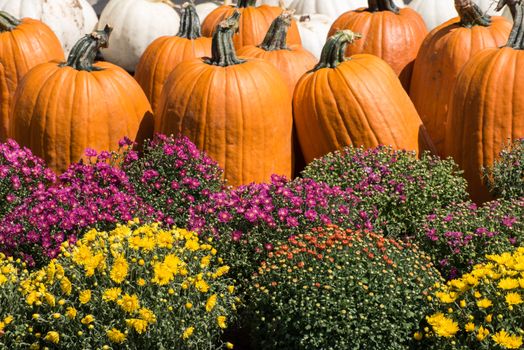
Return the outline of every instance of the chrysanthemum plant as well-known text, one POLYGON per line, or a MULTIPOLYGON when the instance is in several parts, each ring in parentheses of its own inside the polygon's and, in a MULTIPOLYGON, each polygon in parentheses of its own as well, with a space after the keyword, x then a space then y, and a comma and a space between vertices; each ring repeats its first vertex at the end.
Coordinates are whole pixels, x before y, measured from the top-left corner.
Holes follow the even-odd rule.
POLYGON ((228 275, 229 269, 216 254, 216 250, 209 242, 200 240, 196 234, 183 229, 164 230, 157 224, 140 225, 137 221, 122 225, 109 232, 92 230, 87 233, 72 246, 66 242, 62 246, 62 253, 43 268, 19 280, 18 289, 9 289, 8 293, 0 286, 1 305, 5 305, 5 297, 19 296, 18 304, 25 306, 21 312, 0 312, 0 321, 8 318, 9 323, 0 335, 0 347, 42 349, 46 348, 99 349, 208 349, 222 346, 220 336, 225 328, 232 322, 237 300, 232 282, 228 275))

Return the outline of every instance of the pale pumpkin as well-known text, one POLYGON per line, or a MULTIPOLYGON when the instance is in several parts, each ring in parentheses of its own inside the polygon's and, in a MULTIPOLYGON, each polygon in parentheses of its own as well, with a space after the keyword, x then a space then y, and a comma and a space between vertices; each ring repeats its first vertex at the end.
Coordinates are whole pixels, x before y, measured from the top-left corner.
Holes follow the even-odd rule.
POLYGON ((429 31, 443 23, 457 16, 457 12, 455 8, 453 0, 413 0, 408 6, 418 12, 423 18, 429 31))
POLYGON ((22 18, 27 17, 40 20, 52 29, 62 44, 63 50, 66 56, 79 38, 95 29, 98 19, 95 12, 86 0, 0 0, 0 9, 9 13, 16 18, 22 18))
POLYGON ((433 146, 413 105, 393 70, 386 62, 374 55, 366 54, 357 54, 345 59, 346 45, 353 43, 358 36, 349 30, 336 32, 329 40, 324 47, 320 61, 314 69, 303 76, 296 85, 293 98, 293 112, 296 129, 301 148, 307 163, 328 153, 350 145, 370 148, 381 144, 391 146, 396 149, 404 149, 419 152, 426 149, 432 150, 433 146))
POLYGON ((85 36, 74 46, 66 62, 52 62, 40 64, 29 71, 19 85, 15 93, 11 117, 10 134, 20 144, 28 147, 38 156, 44 159, 47 165, 58 173, 64 171, 71 163, 79 161, 88 147, 100 151, 108 151, 117 150, 119 140, 126 136, 134 140, 141 140, 152 135, 152 115, 149 103, 141 88, 132 77, 121 68, 107 62, 93 63, 98 49, 107 45, 110 27, 85 36))
POLYGON ((40 21, 28 18, 20 20, 3 11, 0 11, 0 94, 1 98, 0 121, 0 141, 5 141, 9 136, 10 113, 12 98, 19 83, 27 72, 32 68, 39 64, 54 60, 64 60, 64 55, 59 40, 49 27, 40 21))
POLYGON ((272 174, 292 176, 292 117, 289 91, 280 73, 268 62, 258 59, 241 59, 236 56, 232 38, 239 25, 240 12, 235 12, 232 16, 221 22, 214 33, 212 48, 212 57, 207 59, 196 59, 180 63, 169 76, 164 86, 155 118, 155 131, 166 134, 185 135, 222 166, 229 184, 236 186, 253 182, 268 182, 272 174))
POLYGON ((318 59, 320 58, 321 52, 331 25, 334 20, 326 15, 318 14, 312 14, 310 15, 305 15, 295 16, 300 34, 303 47, 314 55, 318 59))
POLYGON ((99 23, 99 29, 107 25, 115 26, 110 39, 109 47, 102 49, 102 54, 104 59, 117 65, 125 69, 130 72, 134 72, 140 58, 147 47, 157 38, 161 36, 174 35, 178 32, 180 20, 179 16, 172 6, 165 0, 110 0, 102 12, 99 23))

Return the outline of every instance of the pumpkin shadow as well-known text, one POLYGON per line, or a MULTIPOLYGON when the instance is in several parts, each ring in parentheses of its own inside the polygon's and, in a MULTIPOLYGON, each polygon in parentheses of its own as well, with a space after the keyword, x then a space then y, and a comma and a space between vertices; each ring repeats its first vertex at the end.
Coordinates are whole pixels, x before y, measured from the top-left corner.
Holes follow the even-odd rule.
POLYGON ((137 151, 141 151, 145 140, 153 138, 154 128, 154 117, 152 112, 148 111, 144 115, 139 126, 139 128, 135 137, 135 141, 137 144, 137 151))
POLYGON ((422 122, 421 123, 421 124, 418 131, 418 141, 419 147, 418 152, 417 152, 419 156, 426 151, 430 151, 431 154, 435 155, 440 156, 437 149, 434 144, 428 133, 426 128, 422 122))

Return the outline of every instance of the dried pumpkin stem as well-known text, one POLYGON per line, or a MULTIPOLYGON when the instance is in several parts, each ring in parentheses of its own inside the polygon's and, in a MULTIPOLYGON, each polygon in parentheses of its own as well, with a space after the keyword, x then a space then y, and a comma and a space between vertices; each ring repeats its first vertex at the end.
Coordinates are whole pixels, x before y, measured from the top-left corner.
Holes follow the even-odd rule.
POLYGON ((497 9, 502 9, 506 5, 508 6, 512 15, 513 19, 513 26, 508 39, 506 46, 512 48, 521 50, 524 49, 524 3, 520 0, 500 0, 497 6, 497 9))
POLYGON ((335 68, 342 63, 347 60, 345 53, 347 45, 352 43, 356 40, 362 37, 361 34, 355 33, 349 30, 342 30, 337 32, 327 40, 326 44, 324 45, 319 63, 314 67, 312 71, 315 71, 324 68, 335 68))
POLYGON ((21 22, 21 21, 4 11, 0 11, 0 30, 1 32, 10 31, 16 28, 21 22))
POLYGON ((177 35, 179 37, 192 40, 202 37, 201 30, 201 26, 200 22, 195 6, 193 2, 187 2, 182 5, 183 11, 181 18, 179 31, 177 35))
POLYGON ((237 4, 237 8, 241 8, 252 7, 256 6, 256 0, 239 0, 237 4))
POLYGON ((207 64, 225 67, 243 63, 246 61, 237 57, 233 42, 233 35, 238 30, 240 13, 237 9, 235 12, 228 18, 222 21, 217 27, 213 35, 212 44, 212 57, 204 59, 207 64))
POLYGON ((460 23, 462 27, 470 28, 476 25, 485 26, 489 26, 491 23, 491 18, 488 14, 484 14, 477 4, 473 3, 472 0, 455 0, 455 8, 459 15, 460 19, 460 23))
POLYGON ((109 39, 112 29, 109 25, 106 25, 103 30, 94 31, 91 33, 86 35, 77 42, 70 51, 67 61, 61 66, 68 66, 77 70, 94 71, 102 70, 104 68, 97 67, 93 65, 98 51, 101 48, 106 48, 108 45, 109 39))
POLYGON ((393 1, 394 0, 368 0, 368 9, 366 9, 370 12, 385 11, 389 11, 395 13, 395 14, 399 14, 400 10, 393 1))
POLYGON ((290 50, 287 46, 287 36, 288 30, 291 24, 293 11, 289 11, 285 10, 272 23, 260 47, 261 48, 266 51, 285 50, 290 50))

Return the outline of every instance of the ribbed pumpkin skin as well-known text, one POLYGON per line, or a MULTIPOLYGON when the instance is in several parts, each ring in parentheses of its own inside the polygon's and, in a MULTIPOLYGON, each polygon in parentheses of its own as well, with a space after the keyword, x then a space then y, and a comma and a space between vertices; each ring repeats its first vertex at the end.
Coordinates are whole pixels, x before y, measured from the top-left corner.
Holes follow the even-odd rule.
POLYGON ((362 146, 369 148, 382 144, 389 145, 396 149, 413 150, 419 152, 425 149, 431 149, 432 145, 429 139, 416 110, 392 69, 386 62, 373 55, 365 54, 353 55, 348 61, 342 63, 336 68, 323 68, 307 74, 298 82, 294 92, 293 109, 295 125, 302 150, 307 163, 328 153, 349 145, 362 146))
MULTIPOLYGON (((259 45, 263 40, 273 20, 281 14, 282 8, 265 5, 256 7, 237 8, 232 6, 220 6, 208 15, 202 23, 202 35, 208 37, 212 36, 217 26, 221 21, 230 16, 237 10, 241 12, 239 24, 239 31, 233 37, 233 41, 236 49, 249 45, 259 45)), ((288 45, 301 44, 300 36, 296 22, 293 20, 288 33, 287 41, 288 45)))
POLYGON ((308 51, 299 45, 293 45, 287 50, 283 50, 267 51, 255 46, 246 46, 238 50, 238 55, 243 56, 263 59, 274 65, 282 74, 285 79, 291 95, 292 95, 296 84, 303 74, 312 69, 317 62, 317 59, 308 51))
POLYGON ((12 115, 11 133, 14 139, 22 145, 31 148, 34 153, 44 159, 49 167, 59 173, 64 171, 70 163, 78 161, 83 157, 85 148, 89 147, 99 151, 104 150, 117 150, 119 140, 126 136, 132 139, 140 139, 151 136, 153 125, 150 105, 141 88, 131 76, 121 68, 106 62, 96 63, 105 70, 89 72, 76 70, 70 67, 60 67, 56 61, 39 65, 27 74, 19 85, 14 97, 12 115))
POLYGON ((154 111, 156 110, 164 82, 173 69, 181 62, 187 60, 200 57, 206 57, 211 55, 211 38, 202 37, 197 39, 192 40, 175 36, 165 36, 157 39, 148 47, 142 56, 137 66, 135 74, 135 78, 141 86, 149 100, 154 111))
POLYGON ((478 25, 468 28, 461 26, 457 17, 439 26, 429 33, 421 47, 414 66, 410 90, 410 96, 435 145, 440 156, 444 156, 446 126, 446 122, 450 101, 457 76, 465 64, 473 55, 486 48, 503 46, 506 42, 511 28, 511 23, 502 17, 492 17, 492 24, 488 27, 478 25))
POLYGON ((272 174, 280 174, 290 177, 292 166, 292 114, 289 94, 286 84, 278 71, 270 63, 252 58, 245 63, 224 67, 209 65, 197 59, 179 64, 170 75, 164 87, 155 121, 155 132, 167 134, 183 134, 189 137, 198 148, 206 152, 223 167, 229 184, 236 186, 253 182, 267 182, 272 174))
POLYGON ((524 51, 504 47, 500 49, 487 49, 474 56, 464 67, 457 79, 453 92, 446 130, 446 154, 452 157, 464 171, 464 176, 468 180, 471 197, 478 202, 482 202, 490 199, 487 189, 482 182, 480 168, 492 165, 502 148, 512 140, 524 137, 524 96, 521 92, 524 88, 524 51))
POLYGON ((388 63, 399 77, 405 89, 409 91, 413 62, 424 39, 428 32, 423 18, 415 11, 409 8, 402 8, 398 15, 389 11, 369 12, 364 9, 360 9, 343 13, 332 25, 327 37, 332 35, 338 30, 349 29, 354 32, 362 34, 362 39, 348 46, 346 52, 347 57, 355 54, 366 53, 378 56, 388 63))
POLYGON ((0 94, 1 98, 0 129, 0 142, 9 137, 9 126, 11 102, 17 86, 24 75, 32 68, 39 64, 55 60, 64 60, 64 54, 60 43, 57 37, 50 28, 40 21, 27 18, 23 18, 18 26, 13 30, 0 33, 0 94))

